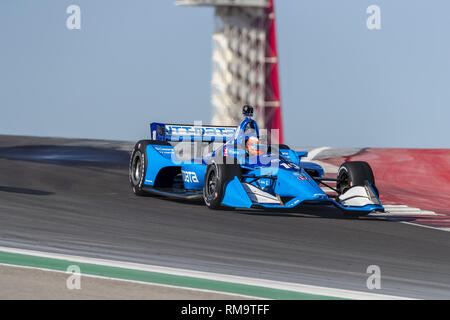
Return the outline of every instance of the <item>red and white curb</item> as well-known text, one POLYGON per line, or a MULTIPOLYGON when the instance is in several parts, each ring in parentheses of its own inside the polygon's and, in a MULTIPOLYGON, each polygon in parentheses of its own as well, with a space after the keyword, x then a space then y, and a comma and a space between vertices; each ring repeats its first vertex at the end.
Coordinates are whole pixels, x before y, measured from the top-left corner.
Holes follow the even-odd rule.
MULTIPOLYGON (((414 207, 410 207, 405 204, 388 204, 383 203, 386 212, 378 212, 369 214, 370 217, 391 218, 401 218, 403 217, 418 218, 413 221, 406 222, 400 220, 399 222, 416 226, 426 227, 437 230, 450 231, 450 221, 449 217, 429 210, 424 210, 414 207), (431 220, 425 220, 426 217, 435 218, 431 220), (425 218, 422 220, 419 218, 425 218), (449 227, 446 227, 448 223, 449 227)), ((323 151, 329 149, 329 147, 322 147, 311 150, 303 160, 315 163, 321 166, 327 175, 337 175, 339 167, 323 161, 317 160, 313 160, 323 151)), ((334 191, 327 187, 322 187, 322 190, 326 193, 334 193, 334 191)))

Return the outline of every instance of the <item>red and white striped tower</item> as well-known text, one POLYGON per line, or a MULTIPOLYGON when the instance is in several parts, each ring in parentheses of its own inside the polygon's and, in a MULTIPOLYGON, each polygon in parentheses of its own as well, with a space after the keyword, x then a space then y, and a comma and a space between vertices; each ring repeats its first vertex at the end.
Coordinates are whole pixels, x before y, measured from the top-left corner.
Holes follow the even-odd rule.
POLYGON ((246 104, 254 106, 256 119, 259 125, 268 130, 278 129, 278 139, 281 144, 283 140, 279 80, 277 47, 276 42, 275 17, 273 0, 182 0, 176 1, 176 5, 192 6, 215 6, 215 28, 213 36, 213 48, 212 59, 213 63, 212 84, 212 103, 214 110, 212 122, 218 125, 233 125, 238 124, 241 118, 242 106, 246 104))

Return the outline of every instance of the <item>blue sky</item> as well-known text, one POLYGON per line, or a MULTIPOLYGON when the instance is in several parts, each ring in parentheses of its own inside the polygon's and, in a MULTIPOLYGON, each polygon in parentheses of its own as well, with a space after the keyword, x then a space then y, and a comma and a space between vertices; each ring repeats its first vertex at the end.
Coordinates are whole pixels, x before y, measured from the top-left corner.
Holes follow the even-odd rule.
MULTIPOLYGON (((148 137, 148 123, 152 121, 191 122, 197 119, 209 124, 211 117, 210 92, 211 64, 211 38, 214 22, 212 8, 196 8, 176 7, 173 0, 72 0, 2 0, 0 6, 0 134, 11 134, 133 140, 148 137), (71 3, 81 7, 81 30, 67 30, 66 25, 66 9, 71 3)), ((275 0, 277 21, 285 142, 296 146, 377 147, 409 147, 450 148, 450 43, 448 35, 450 28, 450 2, 443 0, 421 1, 407 0, 275 0), (381 7, 381 30, 371 31, 366 28, 366 9, 371 3, 381 7)))

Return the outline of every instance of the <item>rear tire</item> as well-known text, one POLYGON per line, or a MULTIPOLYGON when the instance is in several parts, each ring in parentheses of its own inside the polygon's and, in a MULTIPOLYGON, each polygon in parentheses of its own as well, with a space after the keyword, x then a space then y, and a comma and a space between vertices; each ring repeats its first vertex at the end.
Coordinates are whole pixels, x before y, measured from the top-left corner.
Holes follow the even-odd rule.
POLYGON ((129 168, 129 176, 130 184, 135 195, 141 196, 145 195, 145 191, 143 189, 144 181, 147 168, 146 153, 147 140, 142 140, 137 142, 131 154, 129 168))
POLYGON ((210 164, 207 167, 205 175, 203 191, 203 195, 204 201, 208 208, 215 210, 225 209, 221 204, 225 193, 225 188, 228 182, 232 180, 236 176, 240 178, 241 174, 241 168, 239 164, 227 164, 226 159, 224 156, 220 165, 214 161, 210 164))
POLYGON ((375 180, 373 172, 370 166, 367 162, 361 161, 352 161, 350 162, 346 162, 341 165, 338 172, 336 189, 337 188, 339 195, 344 193, 352 187, 357 186, 365 186, 367 181, 369 182, 375 191, 377 196, 379 196, 379 194, 375 184, 375 180))

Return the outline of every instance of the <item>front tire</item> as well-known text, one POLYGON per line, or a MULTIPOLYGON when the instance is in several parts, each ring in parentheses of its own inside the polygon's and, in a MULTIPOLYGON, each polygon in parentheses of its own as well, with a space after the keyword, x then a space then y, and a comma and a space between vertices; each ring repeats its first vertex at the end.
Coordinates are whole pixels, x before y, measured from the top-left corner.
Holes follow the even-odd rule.
POLYGON ((367 162, 361 161, 352 161, 343 163, 338 170, 337 183, 336 187, 339 195, 344 193, 352 187, 357 186, 366 186, 366 181, 369 182, 375 191, 377 196, 379 196, 379 194, 375 184, 375 180, 373 172, 370 166, 367 162))
POLYGON ((224 158, 223 163, 219 164, 213 161, 212 163, 208 165, 206 171, 205 175, 203 191, 203 195, 204 201, 208 208, 215 210, 225 209, 224 208, 221 203, 225 194, 225 188, 227 183, 236 177, 241 177, 241 168, 239 164, 226 164, 226 158, 224 158))

